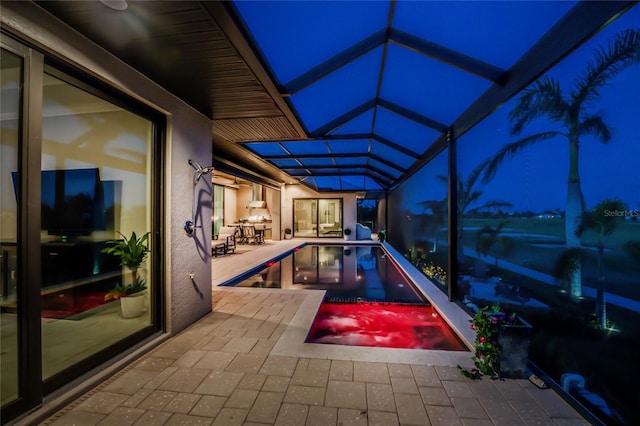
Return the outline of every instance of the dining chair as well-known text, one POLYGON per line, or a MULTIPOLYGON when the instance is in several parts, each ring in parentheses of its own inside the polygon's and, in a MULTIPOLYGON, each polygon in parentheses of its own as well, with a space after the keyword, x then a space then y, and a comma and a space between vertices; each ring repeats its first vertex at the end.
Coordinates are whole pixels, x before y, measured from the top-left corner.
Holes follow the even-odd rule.
POLYGON ((255 233, 255 240, 256 244, 262 244, 265 242, 264 239, 265 234, 266 226, 265 224, 256 224, 254 225, 255 233))
POLYGON ((252 244, 256 243, 256 233, 255 226, 246 224, 242 226, 243 236, 243 241, 247 244, 252 244))

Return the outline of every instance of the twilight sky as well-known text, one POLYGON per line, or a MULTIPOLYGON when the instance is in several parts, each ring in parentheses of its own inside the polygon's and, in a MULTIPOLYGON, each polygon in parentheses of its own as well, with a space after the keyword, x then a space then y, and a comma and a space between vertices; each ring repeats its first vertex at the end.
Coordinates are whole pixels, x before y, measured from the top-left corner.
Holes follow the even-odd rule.
MULTIPOLYGON (((640 103, 640 63, 623 71, 606 87, 600 91, 601 96, 591 107, 591 111, 602 112, 613 134, 612 140, 606 145, 588 137, 581 140, 580 163, 580 172, 585 200, 588 208, 606 198, 618 198, 627 203, 632 210, 640 208, 640 103)), ((538 143, 521 151, 514 157, 505 159, 495 178, 487 184, 478 186, 484 193, 483 200, 497 199, 512 202, 516 211, 530 210, 535 211, 564 209, 568 174, 568 143, 564 137, 538 143)), ((515 102, 514 98, 458 140, 459 169, 464 178, 481 161, 489 157, 505 144, 515 141, 518 136, 509 136, 508 114, 515 102)), ((640 7, 635 7, 549 71, 548 75, 558 80, 565 94, 573 89, 573 82, 593 57, 593 50, 607 42, 611 36, 626 28, 640 28, 640 7)), ((407 208, 415 212, 419 210, 414 203, 421 200, 442 198, 446 194, 444 186, 437 182, 429 187, 429 194, 424 196, 424 186, 404 190, 412 193, 407 199, 407 208)), ((423 182, 432 182, 435 176, 446 173, 446 155, 442 155, 415 177, 423 182)), ((541 131, 556 129, 551 122, 541 119, 527 125, 520 136, 525 136, 541 131)))

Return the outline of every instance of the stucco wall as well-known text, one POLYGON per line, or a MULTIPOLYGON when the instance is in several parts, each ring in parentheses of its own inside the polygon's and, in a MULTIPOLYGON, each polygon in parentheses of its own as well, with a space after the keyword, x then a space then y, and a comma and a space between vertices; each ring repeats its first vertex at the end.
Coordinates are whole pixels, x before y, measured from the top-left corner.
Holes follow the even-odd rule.
MULTIPOLYGON (((165 249, 165 283, 166 296, 167 329, 171 332, 178 332, 194 321, 211 311, 211 270, 210 246, 211 220, 201 220, 193 237, 188 237, 182 228, 186 220, 192 220, 193 186, 193 168, 187 163, 190 158, 206 166, 211 162, 211 121, 162 88, 104 50, 71 30, 31 2, 3 2, 1 18, 3 27, 41 51, 50 53, 79 69, 107 83, 114 88, 139 100, 166 114, 168 124, 164 163, 164 196, 166 201, 165 222, 162 227, 163 245, 165 249), (193 281, 188 277, 194 273, 193 281)), ((211 179, 202 179, 198 186, 199 218, 211 218, 211 179)))

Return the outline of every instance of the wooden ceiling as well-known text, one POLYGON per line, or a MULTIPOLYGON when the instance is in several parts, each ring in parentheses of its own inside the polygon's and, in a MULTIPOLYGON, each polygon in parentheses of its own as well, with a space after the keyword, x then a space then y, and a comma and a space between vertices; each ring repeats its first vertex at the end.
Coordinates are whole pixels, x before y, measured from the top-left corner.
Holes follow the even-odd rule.
POLYGON ((51 1, 36 1, 40 7, 153 80, 200 112, 213 120, 213 150, 214 154, 259 174, 282 182, 290 180, 288 176, 240 146, 237 142, 253 140, 288 140, 305 138, 304 130, 276 88, 233 21, 223 2, 211 1, 129 1, 126 11, 112 10, 99 1, 51 1))

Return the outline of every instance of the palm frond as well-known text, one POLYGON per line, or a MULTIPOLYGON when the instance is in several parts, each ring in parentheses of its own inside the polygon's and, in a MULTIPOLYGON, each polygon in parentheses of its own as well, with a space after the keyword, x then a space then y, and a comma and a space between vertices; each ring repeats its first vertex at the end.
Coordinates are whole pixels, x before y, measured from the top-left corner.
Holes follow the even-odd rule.
POLYGON ((487 159, 477 165, 467 177, 465 182, 467 191, 470 191, 475 184, 478 178, 482 173, 487 166, 491 159, 487 159))
POLYGON ((593 115, 586 118, 579 124, 578 129, 578 133, 581 135, 589 134, 592 135, 601 142, 606 144, 610 141, 612 136, 609 128, 604 122, 602 117, 598 115, 593 115))
POLYGON ((582 248, 571 248, 562 252, 555 262, 553 269, 553 276, 561 280, 565 283, 571 282, 572 276, 580 267, 584 252, 582 248))
POLYGON ((502 239, 508 237, 499 235, 503 229, 508 223, 508 221, 502 221, 494 228, 488 225, 486 225, 482 228, 476 232, 476 250, 479 254, 483 255, 487 255, 491 249, 494 244, 499 241, 503 245, 502 239))
POLYGON ((576 230, 576 235, 579 236, 584 232, 591 231, 603 235, 608 235, 616 229, 619 223, 621 218, 612 212, 627 210, 627 204, 618 199, 612 198, 603 200, 596 204, 592 210, 588 210, 583 213, 581 221, 576 230))
POLYGON ((467 204, 469 204, 473 202, 478 200, 483 194, 483 192, 478 190, 475 190, 467 194, 466 200, 467 204))
POLYGON ((436 179, 445 184, 448 184, 448 176, 444 175, 438 175, 437 174, 436 179))
POLYGON ((487 183, 494 177, 503 160, 513 156, 523 149, 538 142, 550 139, 557 136, 565 136, 562 132, 556 131, 551 131, 547 132, 543 132, 528 136, 514 142, 507 144, 500 149, 492 159, 488 162, 482 182, 487 183))
POLYGON ((553 121, 561 121, 567 113, 569 109, 569 105, 565 100, 562 95, 560 84, 557 80, 549 77, 542 77, 522 92, 515 106, 509 113, 509 119, 512 126, 511 131, 511 135, 516 135, 520 133, 529 122, 538 117, 546 116, 553 121))
POLYGON ((588 230, 597 228, 597 222, 594 217, 593 211, 583 211, 580 222, 575 230, 575 236, 580 237, 588 230))
POLYGON ((571 96, 571 104, 578 109, 580 105, 585 105, 590 103, 599 97, 599 89, 609 83, 615 76, 628 67, 635 64, 640 64, 640 30, 628 29, 617 34, 611 39, 606 47, 600 47, 594 54, 595 58, 592 62, 588 63, 584 73, 575 81, 575 90, 571 96))

